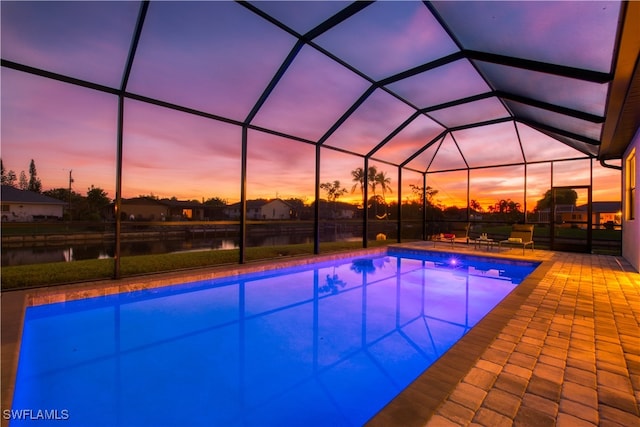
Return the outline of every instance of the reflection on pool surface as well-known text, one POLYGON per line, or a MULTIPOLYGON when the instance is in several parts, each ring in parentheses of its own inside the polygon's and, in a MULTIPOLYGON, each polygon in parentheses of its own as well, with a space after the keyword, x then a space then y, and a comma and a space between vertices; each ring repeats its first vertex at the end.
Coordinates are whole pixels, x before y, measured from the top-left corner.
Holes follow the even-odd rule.
MULTIPOLYGON (((390 251, 387 255, 370 258, 352 258, 228 278, 27 308, 12 410, 67 410, 66 426, 341 426, 361 425, 382 408, 460 338, 537 266, 533 263, 514 262, 502 263, 487 259, 429 253, 390 251)), ((13 420, 10 425, 60 425, 60 420, 13 420)))

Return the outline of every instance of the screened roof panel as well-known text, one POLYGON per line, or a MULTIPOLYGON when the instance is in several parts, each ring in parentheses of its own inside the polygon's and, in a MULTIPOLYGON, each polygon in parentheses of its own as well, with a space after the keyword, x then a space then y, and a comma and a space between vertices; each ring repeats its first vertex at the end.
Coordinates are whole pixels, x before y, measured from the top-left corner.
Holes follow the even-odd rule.
POLYGON ((119 86, 123 76, 123 71, 129 50, 139 8, 139 2, 40 2, 4 1, 0 3, 2 36, 1 41, 2 58, 49 71, 104 85, 119 86))
POLYGON ((287 198, 297 194, 314 194, 314 179, 315 147, 309 144, 296 143, 281 137, 261 132, 249 130, 248 135, 248 164, 247 189, 250 199, 257 198, 271 198, 278 197, 287 198))
MULTIPOLYGON (((125 107, 125 115, 128 134, 140 142, 148 145, 150 151, 156 150, 165 144, 174 148, 184 146, 201 153, 201 157, 191 161, 185 160, 192 154, 186 155, 182 153, 173 154, 173 161, 188 169, 197 164, 203 165, 215 158, 217 168, 222 168, 231 164, 237 167, 241 145, 237 142, 240 138, 240 129, 236 126, 220 121, 213 121, 201 117, 179 112, 175 112, 161 107, 133 100, 127 100, 125 107)), ((143 162, 149 158, 161 154, 149 152, 144 158, 135 160, 143 162)), ((171 150, 162 155, 171 155, 171 150)))
POLYGON ((68 166, 72 164, 79 188, 84 189, 95 183, 90 179, 103 180, 105 189, 113 188, 116 151, 113 142, 117 136, 117 97, 97 91, 88 91, 79 87, 9 69, 2 68, 0 75, 2 83, 2 101, 0 105, 2 118, 1 137, 2 159, 7 169, 16 168, 18 175, 21 171, 14 164, 26 171, 31 159, 35 159, 39 178, 46 183, 64 188, 68 185, 68 166), (42 104, 52 107, 43 109, 42 104))
POLYGON ((509 116, 509 112, 504 107, 498 98, 493 97, 457 105, 451 107, 429 112, 429 116, 433 118, 447 127, 454 127, 466 125, 470 123, 477 123, 504 118, 509 116))
POLYGON ((557 140, 522 123, 517 123, 518 134, 522 142, 522 147, 525 155, 525 159, 529 162, 546 161, 557 159, 566 159, 580 157, 583 153, 557 140))
POLYGON ((468 60, 462 59, 392 83, 387 87, 419 108, 429 107, 491 91, 491 89, 477 72, 468 60))
POLYGON ((525 183, 523 166, 504 166, 499 168, 494 168, 478 169, 470 171, 469 190, 469 196, 470 200, 475 200, 480 203, 481 207, 486 210, 496 207, 500 210, 500 201, 505 200, 505 201, 519 204, 521 209, 523 208, 525 183))
MULTIPOLYGON (((419 154, 409 162, 408 162, 406 166, 413 169, 426 172, 432 162, 435 154, 440 146, 442 141, 445 138, 443 137, 435 141, 419 154)), ((423 147, 426 145, 425 143, 423 147)), ((430 143, 431 141, 427 142, 430 143)))
POLYGON ((550 126, 582 136, 589 138, 595 141, 599 140, 602 127, 601 123, 595 123, 539 108, 513 101, 506 101, 507 106, 519 117, 527 119, 550 126))
MULTIPOLYGON (((424 115, 420 115, 415 119, 384 145, 380 149, 374 153, 373 157, 381 160, 385 160, 396 164, 400 164, 407 160, 411 155, 419 150, 436 137, 444 130, 444 128, 424 115)), ((422 170, 426 169, 426 164, 423 164, 418 170, 422 170)))
POLYGON ((444 1, 432 3, 465 48, 480 51, 609 73, 612 63, 612 53, 615 45, 620 5, 616 2, 584 1, 569 2, 561 1, 490 1, 486 2, 476 1, 464 2, 444 1))
POLYGON ((327 140, 325 144, 344 149, 364 155, 368 153, 393 131, 411 116, 414 111, 404 103, 381 89, 376 89, 364 102, 327 140))
POLYGON ((459 169, 464 169, 468 166, 459 149, 451 135, 452 134, 447 134, 441 143, 428 169, 429 172, 459 169))
POLYGON ((238 142, 241 136, 241 129, 237 126, 184 113, 133 100, 126 100, 124 112, 125 116, 124 125, 127 137, 123 147, 123 183, 128 193, 136 195, 154 193, 160 197, 196 198, 217 196, 233 200, 238 197, 239 187, 232 185, 240 179, 240 164, 241 146, 238 142), (174 195, 169 191, 178 187, 174 195))
POLYGON ((368 88, 369 83, 348 69, 309 46, 304 46, 256 116, 253 124, 315 141, 319 139, 368 88))
POLYGON ((346 1, 306 1, 302 2, 296 1, 259 1, 249 2, 259 9, 265 12, 290 28, 301 34, 306 33, 350 4, 352 2, 346 1))
POLYGON ((513 163, 522 163, 524 160, 513 122, 506 122, 486 126, 466 129, 453 132, 453 136, 470 167, 494 166, 513 163))
MULTIPOLYGON (((9 70, 87 87, 113 98, 120 92, 127 102, 147 96, 152 104, 171 103, 167 108, 184 112, 194 109, 309 142, 318 142, 351 153, 394 164, 404 164, 418 170, 444 170, 497 163, 496 145, 519 146, 515 131, 511 140, 500 131, 515 124, 531 135, 521 139, 528 162, 548 147, 562 159, 574 152, 597 156, 601 143, 610 145, 620 130, 608 132, 608 127, 622 116, 615 105, 623 105, 627 115, 634 110, 627 105, 630 83, 618 76, 629 69, 611 66, 637 62, 637 49, 622 48, 634 23, 632 6, 616 1, 535 2, 499 1, 459 1, 425 2, 414 1, 346 2, 323 1, 265 2, 49 2, 1 2, 2 73, 9 70), (421 151, 445 130, 459 138, 466 164, 449 133, 441 151, 432 159, 439 142, 421 151), (132 68, 127 87, 119 92, 131 52, 132 68), (140 40, 134 37, 136 25, 140 25, 140 40)), ((2 104, 17 106, 21 103, 7 101, 12 92, 3 89, 2 104)), ((517 157, 515 149, 500 161, 513 162, 517 157)))
POLYGON ((374 3, 317 38, 315 42, 340 58, 348 62, 375 80, 378 80, 433 60, 459 50, 422 2, 390 2, 384 1, 374 3))
POLYGON ((519 68, 479 61, 474 61, 481 71, 489 80, 495 89, 513 94, 596 115, 604 116, 608 88, 607 84, 592 82, 519 68))
POLYGON ((295 43, 294 38, 236 3, 235 2, 154 2, 150 4, 133 66, 128 88, 132 92, 211 113, 238 120, 244 120, 295 43))
POLYGON ((547 130, 537 129, 545 134, 565 144, 570 147, 572 147, 581 152, 592 156, 596 156, 598 150, 598 146, 586 143, 567 136, 556 133, 547 130))

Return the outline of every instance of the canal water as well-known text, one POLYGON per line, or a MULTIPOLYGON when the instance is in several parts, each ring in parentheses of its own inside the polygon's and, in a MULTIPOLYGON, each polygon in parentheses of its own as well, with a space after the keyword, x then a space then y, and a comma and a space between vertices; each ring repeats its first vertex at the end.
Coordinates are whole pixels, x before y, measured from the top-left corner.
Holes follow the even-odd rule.
MULTIPOLYGON (((1 266, 9 266, 57 262, 66 262, 91 259, 114 258, 115 244, 112 240, 98 242, 76 242, 59 245, 15 246, 2 247, 1 266)), ((125 241, 121 243, 121 256, 128 256, 210 250, 220 250, 235 249, 239 247, 239 240, 235 238, 223 237, 208 237, 206 238, 176 239, 162 239, 138 241, 125 241)), ((314 239, 308 234, 285 233, 277 235, 247 236, 247 246, 269 246, 293 244, 312 243, 314 239)), ((340 240, 348 239, 352 236, 339 236, 340 240)))

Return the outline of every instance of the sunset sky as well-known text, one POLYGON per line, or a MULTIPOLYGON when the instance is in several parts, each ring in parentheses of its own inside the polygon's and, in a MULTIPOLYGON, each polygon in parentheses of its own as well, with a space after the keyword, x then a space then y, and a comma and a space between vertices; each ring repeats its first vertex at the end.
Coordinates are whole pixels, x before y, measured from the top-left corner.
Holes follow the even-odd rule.
MULTIPOLYGON (((313 40, 318 46, 304 45, 250 123, 311 142, 306 143, 254 130, 248 130, 248 198, 298 197, 312 203, 314 194, 315 142, 323 138, 328 130, 375 82, 460 50, 422 2, 382 2, 371 5, 313 40), (321 49, 352 65, 360 74, 324 54, 321 49)), ((235 2, 151 2, 126 91, 183 106, 237 122, 244 122, 272 78, 296 43, 297 38, 235 2)), ((6 169, 27 172, 32 158, 45 189, 69 186, 69 170, 73 170, 73 190, 84 194, 91 185, 105 189, 111 198, 115 197, 117 122, 117 96, 2 67, 1 72, 2 159, 6 169)), ((125 99, 123 151, 123 198, 145 194, 200 200, 218 196, 233 203, 240 199, 241 126, 201 117, 125 99)), ((2 2, 2 58, 116 89, 120 84, 139 8, 139 2, 2 2)), ((603 115, 608 85, 462 59, 377 88, 323 144, 364 156, 414 114, 416 110, 491 91, 476 67, 486 76, 503 76, 501 89, 595 115, 603 115)), ((468 3, 463 12, 446 2, 435 6, 470 49, 481 50, 491 41, 499 53, 608 72, 619 10, 616 2, 532 2, 515 8, 515 3, 468 3)), ((524 124, 510 121, 448 133, 406 166, 415 170, 434 172, 459 168, 473 168, 584 157, 586 155, 524 124)), ((397 199, 398 168, 374 159, 400 164, 449 126, 510 117, 510 112, 497 98, 491 97, 419 115, 373 155, 370 163, 389 175, 394 192, 385 194, 388 200, 397 199)), ((524 204, 524 165, 471 170, 470 196, 485 207, 507 197, 524 204)), ((350 3, 338 2, 254 2, 255 6, 299 33, 305 33, 350 3)), ((363 165, 363 158, 327 148, 321 154, 321 182, 339 180, 349 191, 352 187, 351 171, 363 165)), ((466 206, 466 171, 427 174, 427 184, 438 190, 438 203, 466 206)), ((589 160, 554 163, 553 185, 589 185, 589 160)), ((620 173, 594 164, 594 200, 620 200, 620 173)), ((550 163, 527 166, 527 201, 529 210, 551 185, 550 163)), ((557 125, 598 140, 600 124, 557 119, 557 125)), ((409 184, 422 186, 422 174, 404 170, 402 200, 411 195, 409 184)), ((507 108, 541 116, 533 107, 509 103, 507 108)), ((358 190, 340 200, 357 201, 358 190)))

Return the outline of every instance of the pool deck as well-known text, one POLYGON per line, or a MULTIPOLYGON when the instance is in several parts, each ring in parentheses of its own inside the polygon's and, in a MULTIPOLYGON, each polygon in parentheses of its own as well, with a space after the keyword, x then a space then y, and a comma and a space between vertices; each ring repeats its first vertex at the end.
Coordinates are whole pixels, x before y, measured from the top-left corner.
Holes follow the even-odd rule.
MULTIPOLYGON (((542 265, 430 368, 369 422, 369 426, 531 426, 640 426, 640 276, 621 257, 555 252, 527 249, 523 257, 521 249, 508 249, 495 256, 542 261, 542 265)), ((459 245, 455 249, 460 252, 485 253, 483 248, 476 250, 459 245)), ((432 249, 434 244, 418 243, 401 246, 432 249)), ((436 250, 451 250, 444 243, 436 250)))
MULTIPOLYGON (((369 421, 368 426, 554 426, 638 426, 640 422, 640 276, 621 257, 555 252, 541 250, 501 249, 455 244, 454 252, 540 261, 541 265, 452 348, 388 405, 369 421)), ((2 410, 10 408, 18 356, 25 306, 168 285, 180 281, 200 280, 272 268, 273 261, 133 278, 1 293, 2 320, 2 410)), ((453 247, 447 243, 416 242, 398 245, 408 248, 451 252, 453 247)), ((305 259, 293 258, 277 264, 282 267, 318 261, 314 256, 305 259)), ((355 253, 381 253, 383 247, 355 253)), ((346 255, 332 254, 320 258, 333 259, 346 255)), ((3 418, 1 423, 4 427, 9 422, 3 418)))

